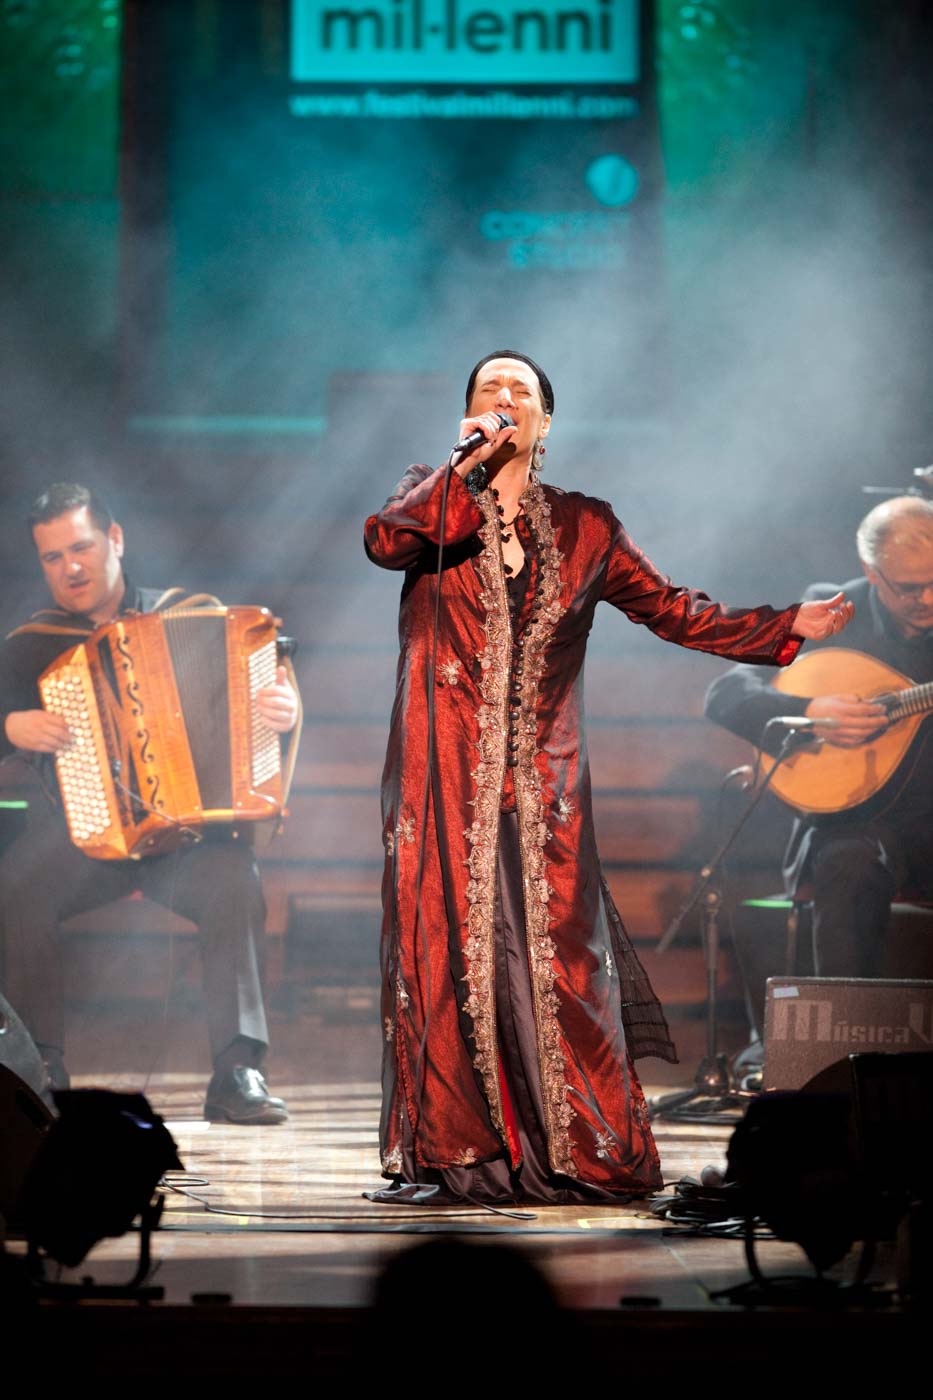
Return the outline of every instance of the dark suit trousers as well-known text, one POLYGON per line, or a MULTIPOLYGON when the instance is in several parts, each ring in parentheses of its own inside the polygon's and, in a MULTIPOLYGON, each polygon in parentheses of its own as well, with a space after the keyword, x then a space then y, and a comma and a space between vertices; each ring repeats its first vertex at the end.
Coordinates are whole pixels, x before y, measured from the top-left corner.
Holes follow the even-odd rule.
POLYGON ((38 1044, 64 1047, 64 994, 60 921, 137 891, 197 924, 200 933, 205 1004, 211 1052, 215 1060, 239 1036, 266 1045, 268 1037, 257 963, 257 939, 263 934, 265 910, 258 869, 250 845, 234 841, 206 841, 164 856, 134 861, 105 861, 86 858, 70 841, 61 818, 41 797, 31 804, 27 827, 0 859, 0 915, 4 937, 4 992, 38 1044))
POLYGON ((813 831, 805 878, 812 888, 814 964, 817 975, 854 977, 901 976, 918 975, 909 965, 894 969, 886 966, 886 934, 891 902, 895 895, 933 900, 933 832, 920 824, 907 826, 880 820, 836 825, 813 831))

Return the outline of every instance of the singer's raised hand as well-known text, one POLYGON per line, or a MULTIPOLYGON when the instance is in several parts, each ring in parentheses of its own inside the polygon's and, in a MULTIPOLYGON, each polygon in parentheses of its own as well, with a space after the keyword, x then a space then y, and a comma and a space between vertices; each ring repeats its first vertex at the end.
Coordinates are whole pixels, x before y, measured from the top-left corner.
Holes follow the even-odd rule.
POLYGON ((475 431, 482 431, 486 440, 456 464, 455 471, 464 478, 478 463, 486 461, 502 448, 515 435, 517 428, 515 423, 503 428, 498 412, 490 412, 477 416, 463 419, 460 424, 458 441, 462 441, 475 431))

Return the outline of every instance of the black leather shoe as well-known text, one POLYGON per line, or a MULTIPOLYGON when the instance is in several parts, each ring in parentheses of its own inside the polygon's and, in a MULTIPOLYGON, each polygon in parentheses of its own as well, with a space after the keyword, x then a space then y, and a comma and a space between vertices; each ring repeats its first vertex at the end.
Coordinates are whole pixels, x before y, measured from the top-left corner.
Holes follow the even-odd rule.
POLYGON ((204 1118, 209 1121, 248 1125, 273 1125, 285 1122, 289 1118, 284 1100, 270 1095, 266 1082, 259 1070, 252 1067, 236 1067, 230 1070, 215 1073, 209 1083, 204 1108, 204 1118))

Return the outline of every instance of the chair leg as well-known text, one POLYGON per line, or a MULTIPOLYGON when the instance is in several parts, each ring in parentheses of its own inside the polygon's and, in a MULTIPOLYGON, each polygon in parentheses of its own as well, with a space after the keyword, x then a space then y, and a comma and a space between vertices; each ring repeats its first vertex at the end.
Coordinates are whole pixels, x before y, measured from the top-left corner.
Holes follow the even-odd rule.
POLYGON ((797 968, 800 913, 801 905, 795 899, 791 904, 787 915, 784 976, 794 976, 797 968))

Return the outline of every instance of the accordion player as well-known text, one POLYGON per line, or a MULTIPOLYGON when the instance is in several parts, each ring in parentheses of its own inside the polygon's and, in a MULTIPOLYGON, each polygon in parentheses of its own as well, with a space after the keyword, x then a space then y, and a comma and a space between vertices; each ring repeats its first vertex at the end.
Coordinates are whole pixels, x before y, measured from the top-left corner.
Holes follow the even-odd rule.
POLYGON ((273 682, 281 658, 289 668, 290 640, 278 636, 277 622, 264 607, 227 607, 197 598, 160 612, 127 615, 97 629, 85 641, 62 654, 38 678, 43 708, 64 717, 74 741, 56 756, 56 767, 70 838, 87 857, 116 860, 162 854, 199 837, 206 826, 277 821, 283 814, 300 725, 294 730, 286 762, 278 735, 262 720, 254 700, 258 691, 273 682))

